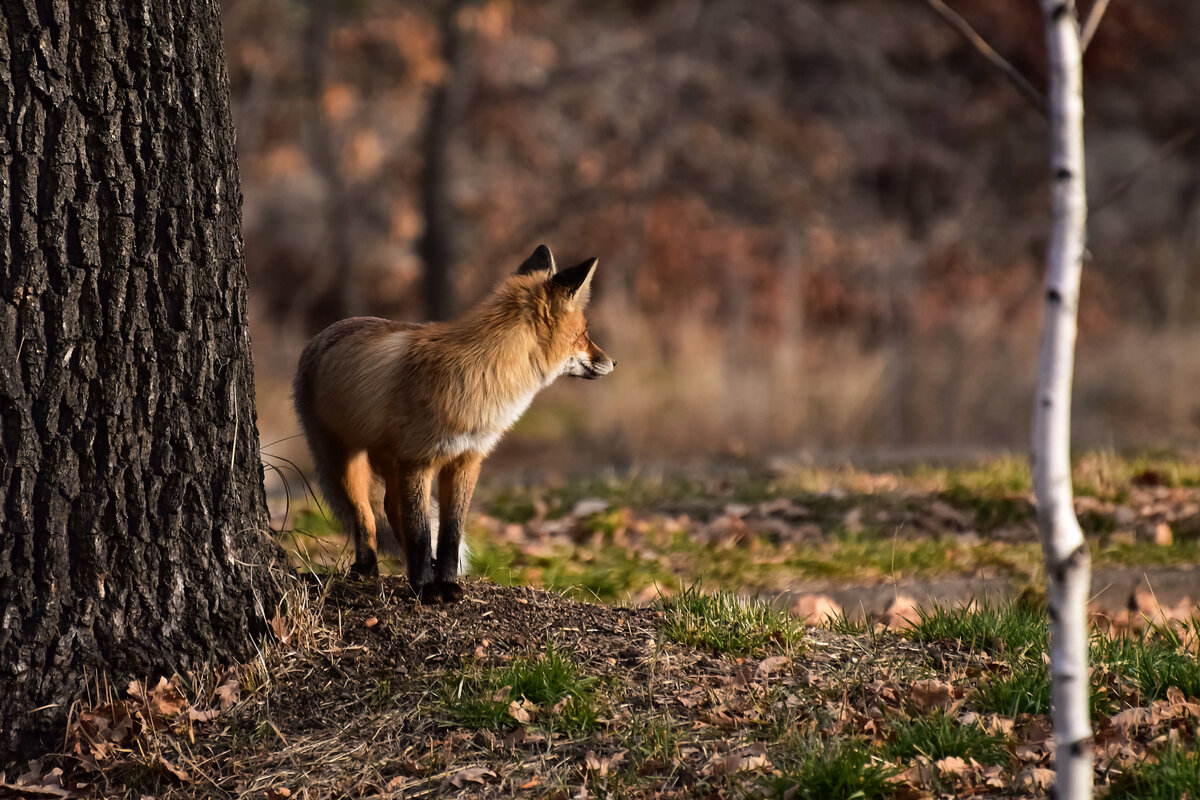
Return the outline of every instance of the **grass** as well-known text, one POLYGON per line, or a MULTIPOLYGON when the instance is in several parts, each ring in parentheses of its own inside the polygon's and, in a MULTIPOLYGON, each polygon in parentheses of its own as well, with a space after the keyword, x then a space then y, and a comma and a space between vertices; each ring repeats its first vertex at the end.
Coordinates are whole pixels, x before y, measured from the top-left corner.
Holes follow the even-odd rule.
POLYGON ((1045 664, 1039 660, 1026 659, 1012 667, 1008 673, 983 682, 970 697, 974 705, 981 712, 990 712, 1012 717, 1022 714, 1049 714, 1051 706, 1051 687, 1049 673, 1045 664))
POLYGON ((1147 760, 1128 766, 1120 777, 1114 780, 1105 800, 1177 800, 1200 797, 1200 749, 1193 742, 1186 744, 1175 744, 1159 752, 1154 760, 1147 760))
MULTIPOLYGON (((1092 644, 1092 660, 1128 683, 1136 686, 1143 702, 1167 698, 1167 690, 1173 687, 1179 689, 1185 697, 1200 697, 1200 648, 1195 637, 1187 644, 1175 629, 1155 626, 1136 633, 1122 633, 1115 636, 1094 637, 1092 644)), ((1194 619, 1191 626, 1194 632, 1200 623, 1194 619)))
POLYGON ((1045 649, 1048 632, 1046 609, 1036 602, 1018 602, 1003 605, 978 604, 967 610, 940 606, 920 610, 918 622, 904 634, 918 642, 955 641, 972 650, 985 650, 995 655, 1013 657, 1029 655, 1038 659, 1045 649))
POLYGON ((875 800, 890 797, 896 793, 898 787, 889 779, 900 771, 897 767, 877 761, 870 745, 857 739, 842 739, 821 741, 811 736, 797 736, 776 760, 777 775, 767 780, 764 787, 768 797, 787 798, 791 800, 875 800))
MULTIPOLYGON (((972 651, 982 651, 1002 660, 1006 667, 1000 674, 984 679, 971 697, 978 710, 1013 716, 1017 714, 1048 714, 1050 709, 1050 679, 1044 656, 1048 633, 1046 613, 1037 603, 1018 602, 999 606, 981 605, 968 610, 940 608, 920 612, 920 619, 905 635, 919 642, 953 642, 972 651)), ((1200 632, 1200 621, 1194 620, 1190 626, 1193 635, 1185 637, 1175 628, 1153 626, 1140 632, 1096 633, 1092 639, 1089 658, 1092 665, 1091 713, 1111 714, 1120 709, 1122 691, 1136 690, 1134 701, 1145 703, 1166 698, 1169 689, 1176 688, 1186 697, 1200 697, 1200 650, 1195 633, 1200 632)))
POLYGON ((1007 764, 1011 759, 1007 746, 1007 741, 1003 735, 988 732, 977 721, 966 724, 940 711, 927 716, 909 719, 893 718, 890 722, 892 737, 882 749, 890 760, 903 763, 921 754, 933 761, 948 757, 974 759, 982 764, 1007 764))
POLYGON ((498 729, 514 727, 526 721, 534 722, 549 730, 575 734, 591 731, 597 727, 599 698, 597 692, 598 679, 587 677, 582 667, 552 644, 548 644, 543 652, 514 657, 509 664, 498 667, 481 667, 469 665, 450 677, 444 688, 443 701, 455 721, 466 727, 498 729))
POLYGON ((656 604, 664 614, 663 632, 670 638, 682 644, 729 654, 758 654, 769 648, 793 648, 803 640, 803 626, 791 615, 757 599, 743 599, 728 591, 705 594, 695 584, 670 597, 660 597, 656 604))

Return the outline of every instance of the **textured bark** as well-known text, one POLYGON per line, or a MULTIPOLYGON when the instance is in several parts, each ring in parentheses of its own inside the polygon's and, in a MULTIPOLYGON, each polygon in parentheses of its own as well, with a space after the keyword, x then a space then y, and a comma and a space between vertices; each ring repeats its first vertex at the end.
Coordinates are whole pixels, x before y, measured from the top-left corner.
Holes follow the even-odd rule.
POLYGON ((1082 67, 1079 31, 1073 2, 1042 0, 1046 29, 1049 77, 1052 201, 1052 228, 1047 260, 1045 311, 1037 380, 1034 440, 1034 485, 1047 576, 1050 623, 1053 720, 1056 749, 1056 797, 1060 800, 1080 800, 1091 797, 1093 772, 1089 696, 1087 601, 1090 587, 1090 553, 1074 512, 1071 479, 1070 448, 1070 407, 1078 304, 1087 213, 1084 177, 1082 67))
POLYGON ((0 23, 0 241, 4 283, 0 306, 0 687, 0 757, 26 753, 59 740, 69 704, 102 672, 113 682, 247 656, 276 597, 271 571, 278 552, 269 539, 258 450, 240 232, 240 195, 217 4, 211 0, 148 0, 126 3, 4 0, 0 23))

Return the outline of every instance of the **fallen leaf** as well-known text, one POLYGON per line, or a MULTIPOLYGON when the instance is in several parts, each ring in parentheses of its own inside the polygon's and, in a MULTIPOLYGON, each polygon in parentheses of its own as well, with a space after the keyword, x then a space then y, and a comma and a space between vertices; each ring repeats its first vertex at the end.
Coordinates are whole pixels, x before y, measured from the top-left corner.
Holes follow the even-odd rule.
POLYGON ((285 787, 273 787, 266 790, 266 800, 285 800, 293 795, 292 794, 291 790, 285 787))
POLYGON ((948 711, 954 704, 954 688, 950 683, 936 679, 926 679, 913 682, 909 691, 909 697, 914 707, 921 712, 927 712, 935 710, 948 711))
POLYGON ((240 681, 236 678, 230 678, 216 688, 215 693, 220 702, 222 709, 228 709, 240 701, 240 681))
POLYGON ((509 703, 508 712, 515 720, 523 724, 531 722, 532 717, 525 705, 529 701, 520 701, 514 700, 509 703))
POLYGON ((940 774, 961 776, 966 774, 971 769, 965 760, 959 757, 951 756, 936 761, 935 764, 940 774))
POLYGON ((779 672, 790 664, 790 657, 782 655, 767 657, 757 667, 755 673, 756 678, 762 678, 774 672, 779 672))
POLYGON ((174 765, 160 754, 157 758, 157 765, 182 783, 190 783, 191 779, 186 771, 174 765))
POLYGON ((1026 789, 1032 789, 1038 791, 1045 791, 1053 784, 1055 775, 1054 770, 1040 767, 1030 767, 1020 772, 1017 777, 1016 782, 1019 787, 1026 789))
POLYGON ((212 720, 220 714, 220 710, 216 709, 200 710, 193 706, 188 708, 188 716, 193 721, 197 721, 204 722, 212 720))
POLYGON ((766 754, 766 745, 760 741, 727 754, 716 754, 706 767, 705 772, 715 777, 724 777, 741 771, 769 766, 770 762, 766 754))
POLYGON ((465 783, 475 783, 481 785, 487 784, 486 778, 494 778, 498 775, 491 770, 484 767, 470 767, 459 771, 450 778, 450 783, 457 788, 463 788, 465 783))
POLYGON ((884 622, 887 628, 894 630, 902 630, 910 628, 920 619, 919 606, 918 601, 909 595, 900 594, 895 597, 884 613, 884 622))

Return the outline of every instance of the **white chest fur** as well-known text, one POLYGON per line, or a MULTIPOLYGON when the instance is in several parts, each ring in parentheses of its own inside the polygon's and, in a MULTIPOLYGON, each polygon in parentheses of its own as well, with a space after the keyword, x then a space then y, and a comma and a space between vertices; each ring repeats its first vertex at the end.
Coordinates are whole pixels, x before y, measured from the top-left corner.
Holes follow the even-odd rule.
POLYGON ((489 424, 479 429, 449 437, 442 442, 441 449, 446 456, 452 458, 467 452, 490 453, 501 437, 521 416, 527 409, 541 387, 538 387, 499 406, 493 414, 489 424))

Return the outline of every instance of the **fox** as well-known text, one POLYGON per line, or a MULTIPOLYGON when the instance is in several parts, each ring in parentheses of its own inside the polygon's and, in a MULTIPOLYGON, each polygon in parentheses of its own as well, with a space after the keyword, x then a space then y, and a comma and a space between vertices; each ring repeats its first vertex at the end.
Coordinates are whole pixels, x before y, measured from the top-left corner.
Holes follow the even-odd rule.
POLYGON ((544 243, 475 307, 453 321, 412 323, 373 317, 355 317, 335 322, 312 338, 302 351, 293 386, 293 402, 313 459, 317 483, 331 511, 353 537, 355 557, 351 572, 368 579, 378 577, 378 536, 389 533, 404 552, 411 593, 424 604, 453 603, 464 597, 458 580, 463 560, 463 527, 483 461, 539 393, 562 375, 593 380, 612 373, 616 363, 590 339, 584 312, 590 300, 596 257, 559 272, 550 249, 544 243), (436 477, 438 518, 431 519, 433 482, 436 477), (379 484, 383 486, 382 515, 376 514, 379 484))

